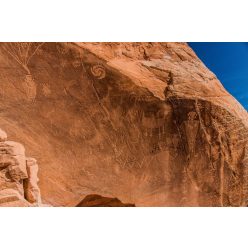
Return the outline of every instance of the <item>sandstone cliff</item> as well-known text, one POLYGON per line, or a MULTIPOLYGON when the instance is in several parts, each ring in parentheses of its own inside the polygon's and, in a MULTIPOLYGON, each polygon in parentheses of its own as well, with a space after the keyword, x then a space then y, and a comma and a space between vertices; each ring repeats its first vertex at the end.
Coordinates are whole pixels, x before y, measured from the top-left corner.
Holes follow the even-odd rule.
POLYGON ((75 206, 88 195, 97 194, 107 197, 117 198, 122 202, 129 202, 139 206, 237 206, 246 205, 248 190, 247 178, 248 174, 247 153, 248 124, 247 113, 239 103, 226 91, 213 73, 208 70, 186 43, 1 43, 0 48, 0 98, 0 125, 9 135, 11 139, 20 141, 39 162, 40 188, 44 201, 55 206, 75 206))

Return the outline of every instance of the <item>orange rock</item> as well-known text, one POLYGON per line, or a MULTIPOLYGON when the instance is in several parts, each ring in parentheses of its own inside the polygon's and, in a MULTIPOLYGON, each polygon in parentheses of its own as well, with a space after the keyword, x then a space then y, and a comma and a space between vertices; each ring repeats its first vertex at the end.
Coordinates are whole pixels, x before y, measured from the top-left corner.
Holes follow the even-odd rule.
MULTIPOLYGON (((214 74, 210 72, 186 43, 47 43, 22 45, 14 43, 10 44, 2 43, 0 47, 0 73, 1 99, 0 104, 1 112, 0 125, 8 134, 11 139, 20 141, 29 153, 39 161, 39 185, 43 201, 54 206, 74 206, 88 195, 110 196, 124 202, 133 203, 137 206, 236 206, 247 205, 248 194, 247 185, 247 155, 248 125, 247 112, 224 88, 214 74), (21 66, 9 52, 10 46, 12 53, 24 48, 29 59, 24 61, 20 56, 21 66)), ((39 193, 33 198, 33 191, 28 190, 34 202, 39 193)), ((36 185, 35 179, 31 184, 36 185)))
POLYGON ((118 199, 117 198, 105 197, 98 195, 88 195, 76 206, 79 207, 135 207, 135 205, 133 204, 127 204, 123 203, 118 199))
POLYGON ((37 182, 38 182, 37 174, 38 170, 38 166, 35 159, 31 158, 26 158, 25 154, 25 150, 22 144, 16 142, 10 141, 6 141, 4 142, 0 142, 0 206, 24 206, 22 207, 31 206, 42 206, 40 192, 37 182))
POLYGON ((27 168, 28 178, 24 180, 24 191, 25 197, 30 203, 34 203, 38 206, 41 205, 41 199, 40 190, 38 184, 38 165, 36 159, 32 158, 27 158, 26 162, 27 168))

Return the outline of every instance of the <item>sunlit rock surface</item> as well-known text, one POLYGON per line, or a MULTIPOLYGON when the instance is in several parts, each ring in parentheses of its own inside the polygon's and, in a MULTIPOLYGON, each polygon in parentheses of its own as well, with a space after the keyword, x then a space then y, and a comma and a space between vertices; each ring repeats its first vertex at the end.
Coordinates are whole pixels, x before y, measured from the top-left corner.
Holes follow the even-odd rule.
MULTIPOLYGON (((36 163, 36 170, 31 169, 34 165, 30 166, 30 160, 35 161, 33 158, 27 158, 25 155, 25 150, 22 144, 16 142, 10 141, 0 141, 0 206, 42 206, 40 193, 38 185, 38 179, 37 175, 38 171, 38 166, 36 163)), ((0 129, 0 133, 5 133, 5 139, 7 139, 7 135, 4 131, 0 129)))
MULTIPOLYGON (((75 206, 88 195, 96 194, 106 197, 117 198, 122 202, 132 203, 136 206, 239 206, 247 204, 248 186, 247 182, 248 164, 247 146, 248 130, 247 113, 239 103, 226 91, 213 73, 208 70, 186 43, 0 43, 0 114, 0 126, 10 137, 24 145, 29 155, 36 158, 39 164, 39 185, 43 201, 54 206, 75 206)), ((25 198, 32 202, 40 201, 38 185, 31 180, 24 179, 25 198), (34 192, 30 192, 30 188, 35 188, 34 192)), ((20 154, 15 158, 20 160, 17 174, 21 179, 36 172, 35 162, 30 160, 30 167, 23 168, 20 154)), ((0 132, 1 143, 6 141, 4 134, 0 132)), ((23 195, 22 188, 18 194, 23 195)))

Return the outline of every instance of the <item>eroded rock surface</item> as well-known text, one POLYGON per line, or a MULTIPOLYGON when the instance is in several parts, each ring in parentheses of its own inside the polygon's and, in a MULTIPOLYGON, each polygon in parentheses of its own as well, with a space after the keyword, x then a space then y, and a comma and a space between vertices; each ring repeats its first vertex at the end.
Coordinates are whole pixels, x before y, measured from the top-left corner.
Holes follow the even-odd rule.
POLYGON ((0 206, 41 206, 41 202, 39 188, 37 184, 38 180, 37 176, 38 170, 38 166, 33 158, 27 158, 25 155, 25 150, 23 146, 19 143, 11 141, 6 141, 7 137, 6 133, 0 129, 0 133, 5 133, 5 139, 0 142, 0 206), (24 188, 24 183, 26 185, 24 188))
MULTIPOLYGON (((56 206, 74 206, 87 195, 97 194, 112 198, 117 197, 122 202, 130 202, 138 206, 247 206, 248 192, 248 159, 247 151, 248 129, 247 111, 226 91, 213 73, 208 70, 186 43, 17 43, 1 43, 0 48, 0 98, 0 125, 14 140, 18 140, 39 160, 40 174, 40 187, 43 198, 46 202, 56 206)), ((25 186, 27 190, 26 197, 31 201, 38 201, 38 186, 32 181, 26 181, 25 186), (36 190, 30 193, 31 188, 36 190)), ((21 166, 13 169, 13 174, 21 178, 37 170, 33 164, 28 170, 21 166)), ((5 140, 4 135, 0 133, 0 139, 5 140)), ((20 153, 15 159, 22 158, 20 153)))

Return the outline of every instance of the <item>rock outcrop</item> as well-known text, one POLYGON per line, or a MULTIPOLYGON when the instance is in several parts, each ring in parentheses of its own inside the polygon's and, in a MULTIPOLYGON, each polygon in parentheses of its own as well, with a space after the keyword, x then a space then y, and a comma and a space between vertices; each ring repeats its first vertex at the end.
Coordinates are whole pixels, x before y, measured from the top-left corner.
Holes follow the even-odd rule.
MULTIPOLYGON (((214 74, 210 72, 186 43, 1 43, 0 48, 0 126, 14 139, 20 141, 39 162, 40 187, 44 201, 55 206, 76 206, 79 201, 88 195, 96 194, 132 203, 136 206, 243 206, 248 204, 248 157, 247 153, 248 125, 247 113, 243 108, 223 87, 214 74)), ((9 160, 21 161, 19 167, 11 166, 15 188, 19 187, 14 178, 24 180, 22 188, 27 192, 17 191, 30 202, 39 202, 39 191, 35 181, 27 179, 27 175, 36 174, 37 168, 33 159, 28 161, 28 168, 24 166, 22 150, 9 160)), ((12 151, 8 142, 2 141, 4 149, 12 151)), ((4 133, 0 133, 4 141, 4 133)))
POLYGON ((38 174, 38 167, 35 159, 26 157, 24 147, 19 143, 11 141, 7 141, 7 135, 4 131, 0 129, 0 194, 0 206, 41 206, 41 201, 39 188, 37 183, 38 181, 37 172, 38 174))
POLYGON ((78 205, 77 203, 77 207, 135 207, 135 204, 123 203, 117 198, 104 197, 99 195, 87 195, 78 205))

